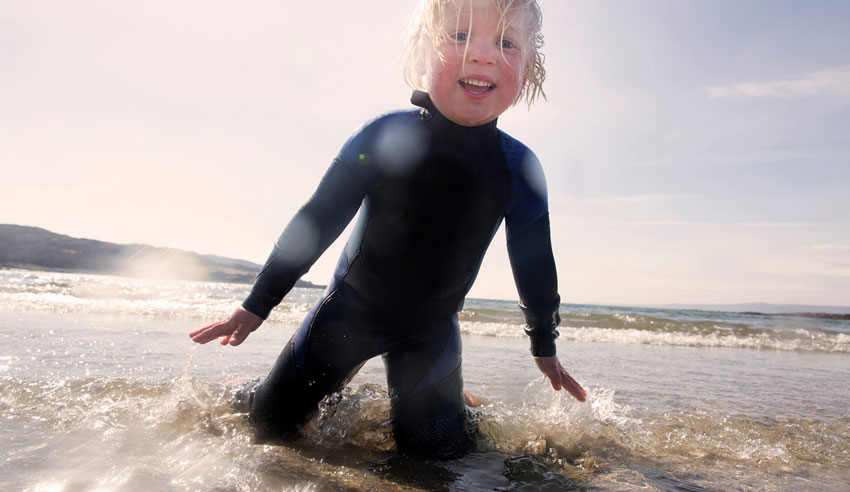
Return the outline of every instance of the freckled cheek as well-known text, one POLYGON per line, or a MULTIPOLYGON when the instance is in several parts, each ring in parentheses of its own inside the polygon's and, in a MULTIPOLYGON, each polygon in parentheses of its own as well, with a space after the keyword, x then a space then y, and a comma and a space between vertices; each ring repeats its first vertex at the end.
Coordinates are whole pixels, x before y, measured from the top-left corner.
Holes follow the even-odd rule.
POLYGON ((523 82, 522 75, 518 70, 513 70, 509 72, 503 72, 503 81, 509 81, 510 85, 519 85, 523 82))
POLYGON ((522 85, 524 78, 524 60, 519 59, 511 62, 511 66, 505 72, 506 77, 508 78, 518 85, 522 85))
POLYGON ((446 64, 458 63, 462 59, 464 55, 464 51, 458 46, 454 44, 449 45, 445 45, 441 46, 438 50, 439 55, 438 58, 442 58, 446 64))
POLYGON ((435 74, 444 74, 442 75, 450 74, 454 77, 454 73, 462 66, 462 56, 455 55, 452 49, 445 51, 440 51, 442 56, 435 59, 432 69, 435 74))

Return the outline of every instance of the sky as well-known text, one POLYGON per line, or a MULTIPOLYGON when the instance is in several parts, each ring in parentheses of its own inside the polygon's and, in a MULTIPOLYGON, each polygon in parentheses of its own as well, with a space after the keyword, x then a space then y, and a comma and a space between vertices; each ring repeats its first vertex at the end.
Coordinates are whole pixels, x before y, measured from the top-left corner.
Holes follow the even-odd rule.
MULTIPOLYGON (((548 179, 553 242, 562 300, 573 303, 643 305, 758 302, 850 306, 850 28, 850 1, 543 0, 548 101, 514 107, 499 118, 499 127, 529 145, 541 159, 548 179)), ((416 0, 326 1, 322 2, 162 0, 139 2, 33 0, 0 2, 0 223, 38 226, 62 234, 121 243, 144 243, 263 262, 280 232, 310 194, 346 138, 371 117, 411 104, 397 64, 404 29, 416 0)), ((501 231, 491 246, 470 297, 513 299, 517 298, 501 231)), ((314 283, 326 284, 348 232, 304 276, 314 283)))

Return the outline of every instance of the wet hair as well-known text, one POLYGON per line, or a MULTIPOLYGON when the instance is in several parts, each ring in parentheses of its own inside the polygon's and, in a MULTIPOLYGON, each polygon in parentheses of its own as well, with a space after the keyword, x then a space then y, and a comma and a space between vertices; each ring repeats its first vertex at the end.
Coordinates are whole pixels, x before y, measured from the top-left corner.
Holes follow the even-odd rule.
MULTIPOLYGON (((405 82, 413 89, 426 90, 435 56, 439 56, 437 47, 450 36, 443 28, 445 18, 453 12, 460 12, 463 6, 477 0, 421 0, 411 17, 401 58, 401 66, 405 82)), ((490 0, 500 14, 500 23, 503 33, 508 28, 507 18, 513 16, 513 25, 524 37, 518 40, 525 54, 524 82, 516 102, 524 98, 530 106, 538 98, 546 98, 542 85, 545 79, 544 56, 539 50, 543 45, 542 24, 542 12, 536 0, 490 0)))

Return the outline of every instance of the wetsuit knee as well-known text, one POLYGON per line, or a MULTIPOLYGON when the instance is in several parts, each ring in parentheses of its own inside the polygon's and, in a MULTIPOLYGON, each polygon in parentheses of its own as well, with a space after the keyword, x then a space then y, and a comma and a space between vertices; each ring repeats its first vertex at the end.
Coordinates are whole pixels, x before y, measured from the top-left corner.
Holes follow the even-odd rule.
POLYGON ((394 435, 399 453, 416 458, 433 459, 453 459, 461 457, 467 453, 474 447, 477 430, 477 425, 470 411, 466 409, 454 414, 438 416, 414 426, 395 427, 394 435))
POLYGON ((409 456, 433 459, 450 459, 457 458, 467 453, 474 445, 477 426, 463 400, 462 379, 459 366, 448 376, 435 384, 406 395, 393 395, 393 416, 392 420, 394 435, 399 452, 409 456))
POLYGON ((289 343, 268 378, 258 385, 250 396, 249 420, 254 428, 255 437, 261 441, 285 438, 295 433, 299 427, 309 420, 317 410, 317 403, 322 395, 313 395, 308 385, 299 377, 292 351, 292 343, 289 343))

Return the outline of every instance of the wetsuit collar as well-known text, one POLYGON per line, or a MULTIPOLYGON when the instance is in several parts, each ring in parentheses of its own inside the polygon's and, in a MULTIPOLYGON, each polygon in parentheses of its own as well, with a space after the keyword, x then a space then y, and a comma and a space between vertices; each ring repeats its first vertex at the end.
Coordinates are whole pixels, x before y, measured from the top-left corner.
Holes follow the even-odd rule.
POLYGON ((479 150, 492 144, 494 138, 498 137, 497 119, 483 125, 470 127, 457 124, 452 121, 439 112, 426 92, 414 91, 411 97, 411 103, 420 107, 420 119, 424 120, 429 128, 438 136, 459 148, 472 151, 479 150))

